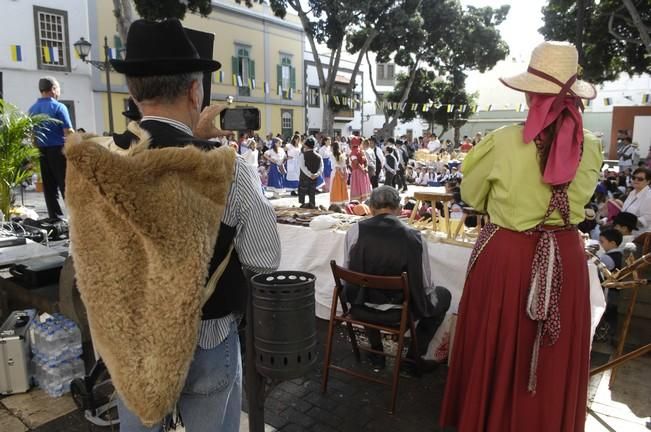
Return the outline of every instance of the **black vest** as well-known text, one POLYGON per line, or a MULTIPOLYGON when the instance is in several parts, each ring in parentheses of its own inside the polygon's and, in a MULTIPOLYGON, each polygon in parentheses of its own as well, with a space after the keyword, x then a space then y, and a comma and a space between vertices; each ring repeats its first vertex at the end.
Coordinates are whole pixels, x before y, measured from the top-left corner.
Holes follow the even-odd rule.
POLYGON ((610 252, 607 252, 606 255, 608 255, 613 261, 615 265, 614 269, 612 270, 617 270, 621 269, 622 266, 623 256, 622 252, 618 251, 614 251, 610 252))
MULTIPOLYGON (((248 295, 245 277, 237 252, 233 250, 230 260, 215 289, 213 294, 204 305, 202 311, 202 320, 221 318, 231 313, 245 314, 248 295)), ((139 125, 151 134, 151 143, 150 148, 181 147, 188 145, 194 145, 207 151, 220 145, 219 143, 197 139, 170 125, 157 121, 145 120, 139 125)), ((209 266, 209 278, 226 256, 236 233, 236 228, 221 223, 217 240, 209 266)), ((182 223, 178 226, 182 227, 182 223)))
MULTIPOLYGON (((306 150, 303 152, 303 156, 306 168, 312 173, 316 173, 319 171, 321 164, 321 157, 312 150, 306 150)), ((304 174, 302 169, 300 173, 300 178, 304 180, 312 180, 308 176, 304 174)))
MULTIPOLYGON (((431 302, 426 294, 422 276, 423 272, 422 254, 423 250, 422 239, 419 232, 408 227, 395 216, 387 215, 379 215, 372 218, 359 222, 359 236, 357 241, 350 251, 349 270, 370 274, 385 276, 395 276, 407 271, 409 281, 411 314, 416 319, 433 316, 434 312, 431 302)), ((352 304, 372 303, 377 304, 398 304, 402 302, 402 294, 388 292, 382 290, 363 288, 351 285, 346 285, 344 295, 345 300, 352 304)))

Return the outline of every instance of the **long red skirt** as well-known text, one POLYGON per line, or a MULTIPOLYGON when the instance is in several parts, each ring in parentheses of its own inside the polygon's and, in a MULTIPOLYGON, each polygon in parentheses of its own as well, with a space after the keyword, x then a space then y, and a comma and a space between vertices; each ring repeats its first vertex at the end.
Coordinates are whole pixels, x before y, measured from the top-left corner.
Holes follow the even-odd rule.
POLYGON ((459 432, 575 432, 584 430, 589 369, 590 325, 589 283, 586 260, 577 231, 563 231, 556 234, 563 267, 563 281, 560 298, 561 330, 559 339, 553 346, 541 345, 537 374, 537 387, 535 395, 527 391, 533 345, 536 336, 537 324, 526 315, 526 307, 534 251, 539 234, 530 235, 499 229, 478 257, 467 279, 460 305, 451 361, 441 415, 440 426, 456 426, 459 432))

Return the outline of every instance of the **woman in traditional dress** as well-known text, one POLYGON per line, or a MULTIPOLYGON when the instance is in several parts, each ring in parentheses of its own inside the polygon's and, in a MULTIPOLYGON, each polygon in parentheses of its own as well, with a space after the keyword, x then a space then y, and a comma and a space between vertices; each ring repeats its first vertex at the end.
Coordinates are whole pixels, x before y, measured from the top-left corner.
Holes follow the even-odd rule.
POLYGON ((291 192, 291 195, 297 195, 300 173, 299 156, 301 152, 301 139, 300 135, 294 135, 291 140, 291 141, 286 147, 287 160, 286 167, 286 171, 287 173, 284 185, 285 189, 291 192))
POLYGON ((367 199, 370 195, 372 188, 368 174, 366 158, 363 151, 360 148, 361 138, 357 137, 353 137, 351 140, 351 146, 350 161, 351 167, 350 190, 351 200, 356 200, 361 202, 367 199))
POLYGON ((323 190, 324 192, 328 192, 330 187, 332 171, 332 163, 331 156, 332 158, 331 138, 327 136, 322 138, 322 144, 319 150, 319 153, 321 156, 324 164, 323 179, 325 183, 323 190))
POLYGON ((461 187, 463 201, 474 208, 487 211, 492 221, 481 232, 471 256, 459 312, 440 423, 444 426, 455 426, 458 432, 578 432, 584 430, 590 355, 590 304, 587 266, 582 244, 576 225, 584 219, 584 207, 595 190, 602 161, 602 147, 597 137, 583 129, 582 100, 596 98, 595 86, 577 79, 577 51, 572 44, 545 41, 534 49, 527 72, 500 81, 509 87, 525 93, 529 111, 525 124, 507 126, 490 133, 466 156, 462 168, 464 177, 461 187))
POLYGON ((330 204, 343 205, 349 201, 348 197, 347 180, 347 166, 346 157, 340 150, 339 142, 335 141, 332 145, 332 153, 333 169, 332 180, 330 188, 330 204))
POLYGON ((284 190, 284 180, 285 172, 284 163, 286 158, 286 154, 282 147, 282 140, 278 138, 274 138, 273 147, 265 152, 263 156, 265 160, 269 162, 269 169, 267 181, 267 189, 273 193, 274 197, 278 197, 284 190))

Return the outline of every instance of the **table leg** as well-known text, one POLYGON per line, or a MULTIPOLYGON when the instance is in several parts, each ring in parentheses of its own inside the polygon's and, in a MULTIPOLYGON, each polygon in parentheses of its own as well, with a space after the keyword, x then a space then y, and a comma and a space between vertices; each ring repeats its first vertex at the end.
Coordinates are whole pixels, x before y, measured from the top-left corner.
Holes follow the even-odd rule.
POLYGON ((451 230, 450 221, 449 210, 446 202, 443 202, 444 206, 444 218, 446 226, 446 230, 448 239, 452 238, 451 237, 451 230))

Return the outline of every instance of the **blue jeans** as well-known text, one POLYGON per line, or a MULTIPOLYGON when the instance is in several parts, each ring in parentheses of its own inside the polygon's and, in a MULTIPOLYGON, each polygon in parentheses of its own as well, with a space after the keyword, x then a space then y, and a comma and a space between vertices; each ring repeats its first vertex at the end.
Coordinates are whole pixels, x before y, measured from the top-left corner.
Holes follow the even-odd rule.
MULTIPOLYGON (((240 424, 242 384, 242 371, 240 347, 236 324, 233 323, 229 335, 226 340, 213 349, 205 350, 197 346, 182 393, 178 402, 179 407, 186 432, 206 432, 210 431, 231 432, 238 432, 240 424)), ((159 425, 149 428, 142 425, 137 416, 128 410, 119 397, 118 402, 118 410, 120 422, 120 432, 160 432, 163 426, 159 425)))

